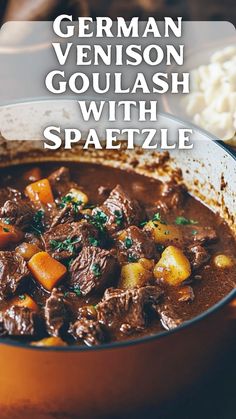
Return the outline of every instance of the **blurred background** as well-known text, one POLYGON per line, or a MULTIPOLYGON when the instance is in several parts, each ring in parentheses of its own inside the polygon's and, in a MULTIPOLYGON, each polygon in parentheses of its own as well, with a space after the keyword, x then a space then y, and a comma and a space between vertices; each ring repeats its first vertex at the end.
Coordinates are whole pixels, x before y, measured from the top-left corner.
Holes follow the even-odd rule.
POLYGON ((51 20, 59 14, 64 13, 72 14, 75 20, 79 16, 108 16, 114 19, 118 16, 122 16, 127 19, 137 16, 143 19, 153 15, 156 19, 161 19, 165 16, 175 17, 182 16, 184 20, 227 20, 235 24, 236 22, 236 11, 235 0, 138 0, 58 0, 0 0, 0 15, 1 23, 10 20, 51 20))

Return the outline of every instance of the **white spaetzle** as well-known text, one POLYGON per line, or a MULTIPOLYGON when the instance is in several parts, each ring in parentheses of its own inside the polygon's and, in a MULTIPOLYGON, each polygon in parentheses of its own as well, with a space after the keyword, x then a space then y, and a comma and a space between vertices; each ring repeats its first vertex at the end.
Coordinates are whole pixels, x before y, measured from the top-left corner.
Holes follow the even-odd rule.
POLYGON ((194 123, 207 130, 221 139, 233 145, 236 145, 236 46, 229 46, 216 52, 211 55, 209 64, 200 66, 190 72, 191 93, 183 99, 183 104, 187 115, 191 117, 194 123))

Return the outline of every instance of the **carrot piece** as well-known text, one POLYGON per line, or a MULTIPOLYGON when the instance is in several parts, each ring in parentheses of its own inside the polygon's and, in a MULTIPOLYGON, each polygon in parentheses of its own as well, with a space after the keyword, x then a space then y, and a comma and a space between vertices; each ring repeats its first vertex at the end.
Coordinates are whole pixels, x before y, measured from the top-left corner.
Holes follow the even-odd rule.
POLYGON ((34 255, 28 262, 28 266, 32 274, 35 278, 46 290, 51 291, 56 284, 63 278, 67 271, 65 266, 53 258, 46 252, 39 252, 34 255))
POLYGON ((0 249, 4 249, 5 248, 11 244, 18 243, 23 237, 23 233, 19 230, 13 226, 2 222, 0 222, 0 249))
POLYGON ((33 168, 29 170, 24 173, 23 178, 25 181, 34 182, 39 181, 42 177, 42 173, 40 168, 36 167, 33 168))
POLYGON ((43 338, 42 340, 33 342, 32 341, 31 345, 36 346, 42 347, 47 346, 45 347, 52 346, 67 346, 67 343, 63 341, 60 337, 49 337, 47 338, 43 338))
POLYGON ((38 310, 38 306, 36 302, 28 295, 26 294, 22 294, 24 295, 17 296, 10 301, 10 306, 15 306, 26 307, 34 311, 36 311, 38 310))
POLYGON ((26 187, 25 192, 25 193, 29 198, 32 202, 37 203, 40 201, 43 204, 52 204, 54 201, 53 195, 49 181, 46 178, 30 184, 26 187))

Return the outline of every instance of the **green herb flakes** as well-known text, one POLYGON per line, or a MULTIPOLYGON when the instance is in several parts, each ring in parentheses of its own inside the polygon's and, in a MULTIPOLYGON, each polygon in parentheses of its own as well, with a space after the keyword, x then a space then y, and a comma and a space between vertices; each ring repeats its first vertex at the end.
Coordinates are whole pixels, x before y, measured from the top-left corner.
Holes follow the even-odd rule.
POLYGON ((45 214, 43 210, 38 210, 35 214, 33 218, 33 222, 32 223, 31 228, 37 235, 41 235, 44 231, 44 227, 43 223, 44 215, 45 214))
POLYGON ((97 209, 95 213, 91 216, 90 215, 86 215, 85 218, 93 225, 102 233, 104 233, 104 223, 105 225, 108 219, 107 215, 101 210, 97 209))
POLYGON ((88 239, 90 244, 93 246, 98 247, 99 245, 99 241, 93 237, 89 237, 89 239, 88 239))
POLYGON ((139 259, 135 256, 136 255, 130 254, 128 256, 128 262, 132 262, 130 263, 135 262, 139 259))
POLYGON ((99 277, 101 274, 101 268, 99 264, 100 263, 96 263, 92 265, 91 270, 92 272, 95 277, 99 277))
POLYGON ((180 225, 191 225, 198 224, 198 221, 192 220, 193 219, 188 219, 182 216, 177 216, 175 220, 175 224, 180 225))
POLYGON ((123 222, 123 215, 122 211, 118 210, 116 210, 114 211, 115 219, 115 223, 119 226, 121 226, 123 222))
POLYGON ((82 201, 77 199, 72 194, 68 194, 63 197, 62 196, 61 203, 59 205, 60 208, 63 208, 70 204, 71 204, 75 213, 78 213, 83 203, 82 201))
POLYGON ((73 289, 73 291, 78 297, 82 295, 81 291, 79 286, 75 286, 73 289))
POLYGON ((75 245, 80 242, 80 238, 73 239, 69 238, 62 241, 54 240, 50 240, 50 245, 51 249, 56 251, 58 250, 59 252, 64 251, 69 251, 70 253, 74 253, 75 251, 75 245))
POLYGON ((127 237, 124 241, 124 244, 126 248, 127 249, 131 248, 133 243, 132 239, 127 237))
POLYGON ((152 220, 155 224, 155 221, 160 222, 160 223, 165 225, 166 223, 162 218, 160 213, 158 211, 157 214, 156 212, 152 218, 152 220))

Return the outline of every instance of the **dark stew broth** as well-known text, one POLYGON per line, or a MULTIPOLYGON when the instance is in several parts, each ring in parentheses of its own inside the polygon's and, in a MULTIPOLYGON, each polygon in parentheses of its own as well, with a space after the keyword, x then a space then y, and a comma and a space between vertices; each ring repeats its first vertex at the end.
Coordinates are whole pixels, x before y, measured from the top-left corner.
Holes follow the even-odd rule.
POLYGON ((236 271, 235 256, 235 241, 229 229, 222 219, 188 194, 184 187, 173 182, 165 183, 132 172, 86 163, 50 163, 35 166, 23 165, 1 170, 0 201, 0 335, 39 345, 93 345, 153 334, 165 329, 170 330, 203 312, 227 295, 235 286, 236 271))

